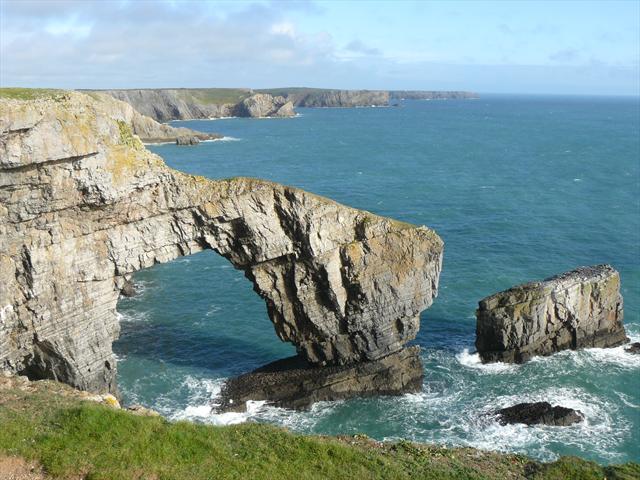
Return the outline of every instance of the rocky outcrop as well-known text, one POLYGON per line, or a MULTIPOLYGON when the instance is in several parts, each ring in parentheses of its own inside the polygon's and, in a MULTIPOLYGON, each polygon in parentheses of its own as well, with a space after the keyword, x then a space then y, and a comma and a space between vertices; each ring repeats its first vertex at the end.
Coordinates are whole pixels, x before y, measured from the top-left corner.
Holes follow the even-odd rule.
POLYGON ((131 106, 125 102, 113 100, 112 97, 104 93, 91 93, 90 95, 100 103, 102 110, 110 115, 119 122, 124 122, 131 132, 139 137, 142 142, 147 143, 176 143, 179 145, 193 145, 206 140, 212 140, 222 138, 222 135, 214 133, 204 133, 181 127, 177 128, 172 126, 160 123, 151 118, 140 113, 131 106))
POLYGON ((233 110, 235 116, 244 117, 290 117, 295 115, 292 103, 281 96, 274 96, 266 94, 255 94, 240 102, 233 110))
POLYGON ((252 372, 228 380, 223 388, 216 410, 220 412, 233 411, 245 411, 247 400, 266 400, 274 406, 295 409, 306 409, 317 401, 337 400, 355 396, 390 395, 420 391, 422 386, 423 370, 419 347, 412 346, 377 360, 341 366, 314 367, 299 356, 292 357, 271 363, 252 372))
POLYGON ((628 342, 623 325, 623 301, 620 292, 620 276, 609 264, 589 267, 583 267, 542 281, 521 285, 480 300, 477 312, 476 347, 483 362, 524 362, 536 355, 549 355, 560 350, 590 347, 613 347, 628 342))
POLYGON ((159 122, 167 122, 173 120, 207 119, 236 116, 245 117, 287 117, 296 116, 292 105, 283 98, 261 93, 256 93, 248 89, 138 89, 136 90, 106 90, 97 92, 107 94, 131 105, 138 112, 159 122))
POLYGON ((312 366, 343 365, 376 361, 402 351, 419 329, 419 313, 430 305, 437 292, 444 244, 434 231, 370 214, 294 188, 256 179, 242 178, 215 181, 181 173, 168 168, 159 157, 146 150, 129 129, 123 113, 114 107, 122 103, 71 92, 61 97, 31 101, 0 100, 0 369, 39 378, 57 379, 87 391, 116 392, 116 361, 110 346, 119 333, 116 303, 125 281, 132 272, 206 249, 214 250, 244 272, 262 298, 279 337, 295 345, 299 354, 312 366))
POLYGON ((456 100, 465 99, 476 99, 480 97, 476 92, 460 91, 416 91, 400 90, 398 91, 390 91, 390 98, 394 100, 402 100, 406 99, 411 100, 446 100, 451 99, 456 100))
POLYGON ((297 107, 330 107, 334 108, 339 107, 345 108, 377 106, 387 106, 389 103, 389 92, 385 91, 353 90, 335 90, 313 89, 296 89, 286 90, 283 90, 283 96, 297 107))
POLYGON ((631 344, 624 350, 628 353, 636 354, 640 354, 640 342, 635 342, 631 344))
POLYGON ((509 407, 497 410, 495 413, 500 423, 504 425, 509 424, 515 424, 519 423, 529 425, 569 426, 584 420, 582 412, 573 409, 560 406, 553 406, 547 402, 537 402, 533 403, 522 403, 509 407))

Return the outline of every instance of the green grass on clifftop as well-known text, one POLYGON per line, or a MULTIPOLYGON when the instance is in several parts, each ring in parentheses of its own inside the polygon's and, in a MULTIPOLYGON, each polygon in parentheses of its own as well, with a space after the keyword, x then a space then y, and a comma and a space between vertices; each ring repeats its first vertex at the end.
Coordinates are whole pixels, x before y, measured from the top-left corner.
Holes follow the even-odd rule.
POLYGON ((207 105, 216 104, 216 105, 229 104, 235 104, 250 96, 250 90, 246 89, 220 88, 206 88, 204 89, 181 89, 180 94, 185 100, 192 101, 196 103, 207 105))
POLYGON ((21 100, 32 100, 40 98, 53 98, 64 93, 64 90, 54 89, 39 89, 12 87, 8 87, 6 88, 0 88, 0 98, 16 99, 21 100))
POLYGON ((640 464, 605 467, 576 458, 564 458, 552 464, 542 464, 519 455, 508 455, 461 448, 447 448, 402 442, 393 444, 374 442, 362 436, 340 438, 298 435, 274 426, 253 424, 218 427, 182 422, 169 422, 159 417, 144 417, 59 394, 62 388, 53 382, 37 382, 38 386, 27 391, 16 388, 0 388, 0 454, 20 457, 41 464, 48 478, 125 479, 321 479, 542 479, 640 479, 640 464))

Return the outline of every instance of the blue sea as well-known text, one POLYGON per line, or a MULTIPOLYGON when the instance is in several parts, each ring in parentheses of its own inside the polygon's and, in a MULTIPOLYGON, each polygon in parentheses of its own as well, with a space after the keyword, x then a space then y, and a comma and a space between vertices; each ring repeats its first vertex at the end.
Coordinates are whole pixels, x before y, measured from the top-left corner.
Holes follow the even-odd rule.
POLYGON ((294 348, 277 339, 262 300, 253 292, 250 283, 224 259, 210 250, 136 273, 139 296, 118 302, 122 331, 114 347, 118 357, 119 385, 126 404, 138 403, 156 409, 169 418, 221 424, 250 420, 278 424, 303 433, 338 434, 363 433, 380 440, 402 439, 523 453, 546 461, 569 453, 608 464, 640 459, 640 358, 617 348, 565 352, 519 365, 481 365, 474 351, 476 305, 483 297, 523 282, 540 279, 583 265, 609 263, 621 272, 627 333, 633 341, 640 341, 640 104, 637 98, 486 96, 478 100, 404 101, 398 108, 298 109, 299 116, 288 119, 229 119, 175 122, 181 126, 225 135, 225 139, 189 147, 170 145, 150 146, 173 168, 215 179, 236 176, 260 177, 312 191, 351 206, 436 229, 446 246, 438 299, 422 314, 421 329, 415 342, 421 346, 425 371, 424 390, 416 394, 316 404, 310 412, 294 412, 251 402, 247 413, 214 415, 210 409, 225 379, 294 353, 294 348), (570 427, 500 426, 484 413, 520 402, 544 400, 583 411, 585 423, 570 427))

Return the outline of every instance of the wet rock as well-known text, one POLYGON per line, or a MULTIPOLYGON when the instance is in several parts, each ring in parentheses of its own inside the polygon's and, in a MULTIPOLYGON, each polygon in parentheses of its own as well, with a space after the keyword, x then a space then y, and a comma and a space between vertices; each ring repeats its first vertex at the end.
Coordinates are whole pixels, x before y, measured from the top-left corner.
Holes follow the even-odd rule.
POLYGON ((509 407, 497 410, 495 413, 498 417, 500 423, 504 425, 521 423, 528 425, 533 425, 568 426, 583 421, 584 417, 580 411, 560 406, 553 406, 547 402, 537 402, 533 403, 522 403, 509 407))
POLYGON ((608 264, 581 268, 541 281, 521 285, 480 300, 477 312, 476 346, 483 362, 524 362, 536 355, 549 355, 560 350, 593 347, 614 347, 628 342, 623 323, 623 301, 620 292, 620 278, 618 272, 608 264))
POLYGON ((264 400, 275 406, 294 409, 306 409, 316 402, 343 399, 356 396, 393 395, 420 391, 422 386, 423 368, 419 353, 419 347, 412 346, 377 360, 341 366, 319 367, 311 365, 298 355, 274 362, 249 373, 228 380, 222 390, 219 404, 215 409, 220 412, 233 411, 245 411, 247 400, 259 401, 264 400))
POLYGON ((640 342, 636 342, 631 344, 626 348, 625 347, 625 352, 626 352, 634 354, 640 354, 640 342))
POLYGON ((121 288, 120 293, 122 296, 130 298, 130 297, 134 297, 137 293, 135 285, 132 281, 128 279, 124 279, 124 282, 122 287, 121 288))

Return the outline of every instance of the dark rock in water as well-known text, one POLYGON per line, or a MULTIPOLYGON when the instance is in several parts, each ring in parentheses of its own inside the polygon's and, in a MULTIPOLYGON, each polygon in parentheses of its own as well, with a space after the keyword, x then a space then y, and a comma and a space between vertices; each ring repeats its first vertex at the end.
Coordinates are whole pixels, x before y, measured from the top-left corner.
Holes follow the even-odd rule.
POLYGON ((125 297, 132 297, 136 295, 137 291, 134 284, 131 280, 125 279, 122 287, 120 291, 120 294, 125 297))
POLYGON ((499 422, 504 425, 520 423, 528 425, 533 425, 568 426, 583 421, 584 417, 580 411, 560 406, 553 406, 547 402, 537 402, 533 403, 522 403, 495 411, 499 418, 499 422))
POLYGON ((549 355, 560 350, 592 347, 614 347, 629 342, 623 326, 623 301, 620 292, 620 278, 618 272, 608 264, 589 267, 583 267, 542 281, 520 285, 481 300, 477 312, 476 346, 483 362, 524 362, 537 355, 549 355))
POLYGON ((221 391, 221 403, 217 408, 218 412, 235 411, 245 411, 247 400, 266 400, 276 406, 295 409, 306 409, 316 402, 343 399, 357 396, 394 395, 419 391, 422 387, 423 369, 418 346, 412 346, 377 360, 342 366, 313 367, 298 355, 271 363, 254 371, 228 380, 221 391))
POLYGON ((180 136, 176 138, 176 144, 179 145, 195 145, 201 142, 200 141, 196 136, 188 136, 184 135, 186 136, 180 136))
POLYGON ((640 354, 640 342, 636 342, 631 344, 625 349, 626 352, 636 354, 640 354))

